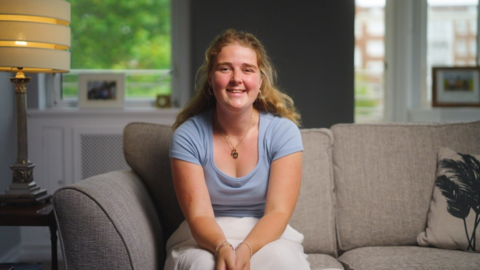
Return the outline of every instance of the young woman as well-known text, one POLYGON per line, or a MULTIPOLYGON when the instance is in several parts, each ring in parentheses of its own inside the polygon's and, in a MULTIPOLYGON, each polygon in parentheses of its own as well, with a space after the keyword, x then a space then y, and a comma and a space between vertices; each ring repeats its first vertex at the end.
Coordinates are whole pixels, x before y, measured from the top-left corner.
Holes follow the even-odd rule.
POLYGON ((277 269, 310 269, 302 245, 303 235, 290 227, 288 223, 296 204, 300 188, 303 146, 298 126, 300 117, 294 108, 292 99, 278 90, 274 84, 275 72, 261 43, 251 34, 230 29, 215 38, 206 52, 205 61, 199 71, 201 79, 197 94, 177 117, 170 152, 174 185, 181 208, 186 219, 168 241, 167 246, 168 255, 165 269, 277 269))

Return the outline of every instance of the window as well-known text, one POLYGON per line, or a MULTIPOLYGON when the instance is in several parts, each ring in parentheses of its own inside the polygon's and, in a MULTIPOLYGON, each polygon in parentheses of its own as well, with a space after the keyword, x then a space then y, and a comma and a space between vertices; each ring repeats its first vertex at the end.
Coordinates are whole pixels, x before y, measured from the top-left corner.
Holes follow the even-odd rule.
POLYGON ((384 64, 384 54, 385 50, 384 41, 385 30, 384 15, 385 0, 356 0, 355 27, 355 111, 355 123, 374 122, 380 122, 384 120, 383 104, 384 88, 383 84, 384 64))
POLYGON ((426 95, 428 105, 431 101, 431 89, 432 85, 431 72, 433 66, 472 66, 476 65, 477 13, 478 0, 428 0, 427 29, 427 82, 428 86, 426 95))
POLYGON ((366 47, 368 56, 376 58, 383 58, 384 56, 384 48, 385 50, 384 41, 382 40, 369 40, 368 42, 367 40, 366 47))
POLYGON ((78 89, 77 83, 79 74, 83 72, 95 73, 102 72, 121 72, 126 74, 126 98, 141 98, 153 100, 157 94, 171 94, 171 49, 170 0, 105 1, 91 0, 68 0, 71 4, 71 17, 72 45, 70 50, 71 54, 71 72, 63 75, 62 90, 61 95, 63 99, 76 98, 78 89))
MULTIPOLYGON (((366 22, 368 35, 369 34, 373 36, 378 36, 383 37, 385 33, 385 25, 383 21, 379 20, 371 20, 366 22)), ((376 15, 380 17, 382 16, 382 10, 376 9, 372 9, 374 10, 370 10, 370 13, 375 16, 376 15)))
MULTIPOLYGON (((470 39, 469 42, 469 48, 470 52, 469 53, 473 55, 476 55, 476 45, 477 45, 475 40, 474 39, 470 39)), ((475 65, 475 61, 476 60, 472 59, 473 60, 471 64, 471 65, 475 65)))
POLYGON ((362 54, 355 57, 355 122, 381 122, 434 121, 452 119, 462 120, 466 117, 473 120, 478 118, 478 111, 472 110, 473 118, 468 111, 456 114, 444 113, 445 111, 425 109, 431 107, 431 71, 433 66, 477 66, 478 39, 477 34, 478 22, 477 18, 478 0, 418 0, 412 1, 382 0, 355 0, 355 54, 362 54), (384 37, 379 36, 381 27, 365 26, 370 21, 385 22, 384 37), (382 40, 384 49, 379 48, 382 40))

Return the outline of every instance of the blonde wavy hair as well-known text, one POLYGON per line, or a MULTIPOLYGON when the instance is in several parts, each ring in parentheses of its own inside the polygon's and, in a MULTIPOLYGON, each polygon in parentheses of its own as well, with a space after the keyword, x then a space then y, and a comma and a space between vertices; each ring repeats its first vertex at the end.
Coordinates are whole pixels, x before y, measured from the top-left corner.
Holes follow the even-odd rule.
POLYGON ((253 106, 258 110, 289 119, 294 122, 297 126, 300 126, 300 115, 294 106, 293 100, 287 95, 278 89, 275 84, 276 78, 276 72, 263 46, 257 38, 249 33, 232 29, 228 29, 216 37, 210 45, 205 54, 205 61, 196 73, 196 82, 199 76, 199 83, 197 84, 195 96, 188 102, 183 110, 177 116, 176 121, 173 125, 173 129, 177 128, 191 117, 207 110, 215 106, 216 100, 214 95, 208 82, 208 75, 212 70, 215 59, 223 47, 237 43, 255 51, 257 56, 260 73, 263 80, 258 98, 254 101, 253 106))

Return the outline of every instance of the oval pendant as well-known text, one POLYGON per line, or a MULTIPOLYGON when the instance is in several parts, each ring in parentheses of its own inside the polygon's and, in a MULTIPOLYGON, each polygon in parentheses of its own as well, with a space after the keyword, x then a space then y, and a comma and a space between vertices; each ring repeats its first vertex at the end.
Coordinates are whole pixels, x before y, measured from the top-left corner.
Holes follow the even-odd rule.
POLYGON ((232 151, 232 155, 234 159, 237 159, 238 157, 238 151, 237 153, 234 149, 234 151, 232 151))

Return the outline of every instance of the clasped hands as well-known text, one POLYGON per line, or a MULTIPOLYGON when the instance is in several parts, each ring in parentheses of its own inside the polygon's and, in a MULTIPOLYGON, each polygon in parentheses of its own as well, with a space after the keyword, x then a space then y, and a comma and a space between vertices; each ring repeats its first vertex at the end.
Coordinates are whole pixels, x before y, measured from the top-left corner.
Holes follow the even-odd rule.
POLYGON ((215 255, 216 263, 216 270, 250 270, 250 259, 252 255, 252 250, 249 244, 245 242, 240 243, 236 248, 232 245, 226 241, 218 244, 215 255))

